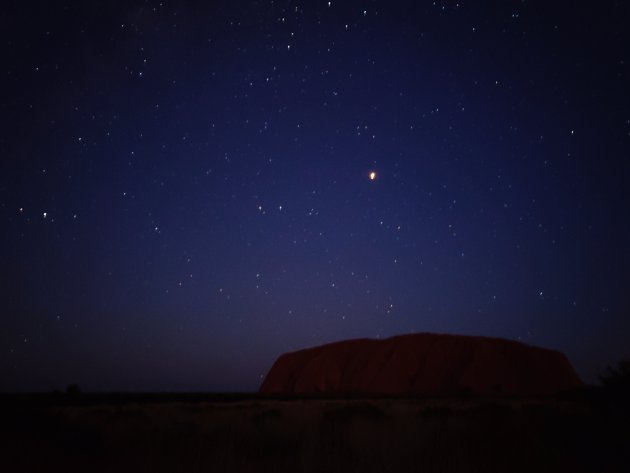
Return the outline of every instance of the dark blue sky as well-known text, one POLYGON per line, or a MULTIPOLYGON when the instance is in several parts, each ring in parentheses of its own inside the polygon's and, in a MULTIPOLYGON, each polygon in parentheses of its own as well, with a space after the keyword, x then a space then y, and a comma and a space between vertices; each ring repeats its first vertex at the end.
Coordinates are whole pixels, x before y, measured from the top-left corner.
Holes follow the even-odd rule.
POLYGON ((583 378, 591 382, 606 365, 630 354, 629 190, 630 179, 629 8, 625 2, 283 1, 245 2, 140 1, 8 2, 1 17, 2 78, 0 152, 0 391, 48 390, 76 383, 88 390, 253 390, 281 352, 342 339, 428 331, 505 337, 565 351, 583 378))

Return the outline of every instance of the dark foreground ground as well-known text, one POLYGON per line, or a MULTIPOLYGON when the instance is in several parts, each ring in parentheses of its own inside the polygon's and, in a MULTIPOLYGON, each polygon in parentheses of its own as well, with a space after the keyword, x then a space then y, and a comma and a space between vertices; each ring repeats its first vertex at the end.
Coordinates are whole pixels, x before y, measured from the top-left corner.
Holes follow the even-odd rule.
POLYGON ((0 471, 11 472, 255 472, 396 472, 411 471, 434 472, 630 472, 630 423, 626 410, 613 403, 581 396, 549 400, 522 399, 272 399, 253 396, 160 395, 59 395, 0 396, 0 471))

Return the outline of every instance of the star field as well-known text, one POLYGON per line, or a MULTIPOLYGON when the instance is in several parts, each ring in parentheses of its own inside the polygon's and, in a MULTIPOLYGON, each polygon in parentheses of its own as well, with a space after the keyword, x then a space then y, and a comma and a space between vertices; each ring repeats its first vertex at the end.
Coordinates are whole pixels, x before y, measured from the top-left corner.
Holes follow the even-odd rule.
POLYGON ((10 2, 1 21, 2 77, 0 156, 0 298, 0 391, 51 390, 75 383, 88 390, 255 390, 278 354, 335 340, 429 331, 505 337, 564 351, 585 380, 592 381, 606 365, 630 354, 629 252, 630 115, 627 25, 630 11, 623 2, 442 2, 319 1, 193 2, 146 1, 122 2, 10 2))

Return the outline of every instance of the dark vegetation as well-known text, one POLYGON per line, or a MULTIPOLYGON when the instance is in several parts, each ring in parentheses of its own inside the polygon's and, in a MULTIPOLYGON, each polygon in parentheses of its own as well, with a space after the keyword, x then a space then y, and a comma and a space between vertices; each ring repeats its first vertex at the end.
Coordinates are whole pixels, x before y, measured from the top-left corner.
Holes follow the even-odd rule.
POLYGON ((271 398, 256 395, 152 394, 87 395, 76 390, 46 395, 6 395, 0 397, 0 439, 1 471, 14 472, 132 472, 260 471, 279 472, 390 472, 413 471, 442 472, 605 472, 628 471, 630 446, 629 417, 620 396, 609 394, 619 386, 616 381, 603 387, 573 391, 553 399, 479 398, 464 396, 454 399, 271 398))
POLYGON ((630 396, 630 358, 619 362, 617 367, 609 367, 606 373, 600 376, 600 381, 605 391, 610 395, 616 397, 620 397, 630 396))

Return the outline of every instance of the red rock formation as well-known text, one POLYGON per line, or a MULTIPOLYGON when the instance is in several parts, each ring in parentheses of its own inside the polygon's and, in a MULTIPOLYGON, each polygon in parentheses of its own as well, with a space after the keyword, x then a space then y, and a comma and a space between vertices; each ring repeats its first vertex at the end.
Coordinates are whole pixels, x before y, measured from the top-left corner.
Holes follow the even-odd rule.
POLYGON ((284 354, 276 361, 261 386, 260 392, 270 394, 356 394, 425 395, 446 396, 467 393, 479 395, 545 395, 580 386, 581 382, 565 355, 557 351, 527 345, 514 341, 495 338, 422 333, 398 336, 383 340, 363 339, 343 341, 284 354))

